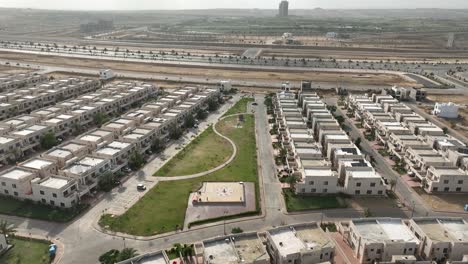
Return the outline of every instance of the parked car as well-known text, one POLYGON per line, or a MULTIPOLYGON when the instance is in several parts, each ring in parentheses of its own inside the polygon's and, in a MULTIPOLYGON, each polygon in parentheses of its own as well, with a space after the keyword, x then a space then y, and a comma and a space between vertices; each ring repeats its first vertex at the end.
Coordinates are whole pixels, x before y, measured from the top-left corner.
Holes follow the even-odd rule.
POLYGON ((122 170, 127 173, 131 172, 131 169, 128 167, 124 167, 122 170))
POLYGON ((141 184, 138 184, 137 186, 137 190, 140 191, 145 191, 147 189, 145 185, 141 184))

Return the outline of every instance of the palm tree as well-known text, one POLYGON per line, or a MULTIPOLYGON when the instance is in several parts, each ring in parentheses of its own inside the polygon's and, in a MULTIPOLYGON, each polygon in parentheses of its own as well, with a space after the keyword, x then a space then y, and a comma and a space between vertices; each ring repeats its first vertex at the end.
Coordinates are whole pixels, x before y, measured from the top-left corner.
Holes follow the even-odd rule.
POLYGON ((134 257, 138 255, 136 249, 132 248, 125 248, 120 252, 119 257, 119 261, 123 261, 134 257))
POLYGON ((0 223, 0 233, 5 235, 7 237, 14 236, 14 235, 16 232, 16 230, 12 224, 10 224, 5 220, 1 220, 0 223))
POLYGON ((185 261, 190 263, 192 262, 192 258, 194 254, 194 250, 193 245, 190 245, 184 244, 182 248, 182 254, 185 261))

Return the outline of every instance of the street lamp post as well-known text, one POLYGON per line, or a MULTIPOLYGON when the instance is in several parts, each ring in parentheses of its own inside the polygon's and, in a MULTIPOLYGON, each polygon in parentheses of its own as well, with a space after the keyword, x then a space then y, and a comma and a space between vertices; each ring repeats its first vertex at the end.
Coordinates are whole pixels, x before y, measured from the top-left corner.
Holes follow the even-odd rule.
POLYGON ((226 233, 226 217, 228 213, 228 211, 224 211, 224 226, 223 224, 224 228, 224 235, 228 235, 226 233))

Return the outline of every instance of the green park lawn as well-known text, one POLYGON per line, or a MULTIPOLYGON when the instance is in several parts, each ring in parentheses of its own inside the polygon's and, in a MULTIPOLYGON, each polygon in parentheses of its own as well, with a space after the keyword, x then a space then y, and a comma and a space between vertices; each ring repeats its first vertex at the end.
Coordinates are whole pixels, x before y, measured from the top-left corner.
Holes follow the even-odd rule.
POLYGON ((0 263, 5 264, 42 264, 49 263, 49 259, 48 250, 49 243, 45 241, 33 240, 25 238, 12 238, 9 243, 15 246, 5 254, 0 257, 0 263))
POLYGON ((203 132, 154 174, 156 176, 177 176, 188 175, 202 172, 216 167, 229 159, 232 154, 232 147, 229 142, 216 134, 211 126, 203 132))
POLYGON ((288 212, 323 209, 342 208, 346 207, 346 205, 340 201, 336 195, 318 196, 299 196, 295 195, 294 191, 287 189, 283 189, 283 191, 285 202, 288 212))
POLYGON ((55 208, 45 205, 36 203, 29 201, 22 201, 9 197, 0 195, 0 214, 12 215, 37 219, 58 222, 67 222, 71 220, 87 207, 84 205, 80 205, 80 207, 72 209, 61 209, 55 208))
MULTIPOLYGON (((241 127, 237 127, 238 121, 238 117, 229 117, 216 124, 218 131, 234 141, 238 149, 238 153, 232 162, 222 169, 208 175, 194 179, 175 181, 160 182, 132 207, 127 212, 120 216, 103 215, 100 221, 101 226, 107 227, 111 230, 137 235, 142 235, 147 236, 176 230, 177 227, 182 227, 184 223, 185 213, 190 192, 198 190, 204 181, 234 181, 253 182, 256 184, 257 200, 257 209, 259 208, 258 201, 258 195, 259 191, 258 184, 256 150, 255 132, 254 127, 255 124, 253 115, 246 115, 241 127)), ((178 164, 185 162, 182 159, 178 164)))
POLYGON ((249 103, 254 101, 254 99, 252 98, 241 98, 237 103, 226 112, 223 116, 227 116, 235 114, 244 113, 247 111, 247 106, 249 103))

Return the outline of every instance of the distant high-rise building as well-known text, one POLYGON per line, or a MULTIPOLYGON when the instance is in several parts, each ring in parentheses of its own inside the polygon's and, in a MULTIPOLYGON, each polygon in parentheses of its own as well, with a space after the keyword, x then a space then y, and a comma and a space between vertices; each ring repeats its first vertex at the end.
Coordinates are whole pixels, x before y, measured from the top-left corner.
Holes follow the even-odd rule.
POLYGON ((281 1, 281 2, 279 6, 279 16, 282 17, 286 17, 288 16, 288 12, 289 2, 285 0, 281 1))

